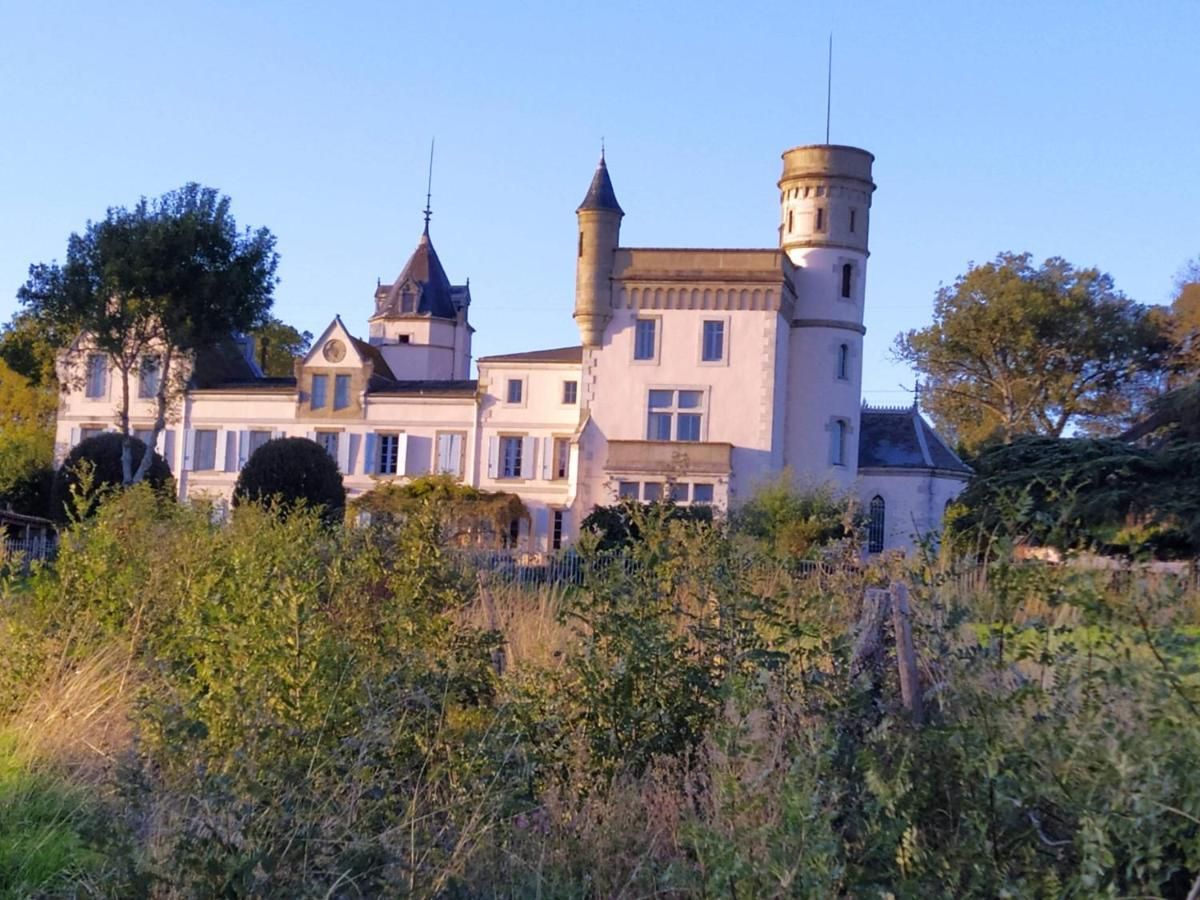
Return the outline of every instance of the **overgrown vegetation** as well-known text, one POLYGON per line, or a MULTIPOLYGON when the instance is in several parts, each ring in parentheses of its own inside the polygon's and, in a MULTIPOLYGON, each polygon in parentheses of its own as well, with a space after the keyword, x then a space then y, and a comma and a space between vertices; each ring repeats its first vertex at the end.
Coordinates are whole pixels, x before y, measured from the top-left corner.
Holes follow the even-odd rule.
MULTIPOLYGON (((999 563, 972 578, 898 570, 800 576, 773 561, 775 548, 709 523, 672 519, 662 507, 632 510, 641 539, 628 548, 638 565, 588 568, 585 584, 530 593, 491 584, 486 599, 452 561, 437 504, 412 504, 400 521, 357 529, 328 528, 311 509, 283 517, 247 503, 220 525, 202 508, 163 502, 142 486, 111 497, 65 535, 57 564, 3 583, 0 599, 0 727, 6 735, 0 770, 0 875, 9 894, 136 896, 669 896, 806 897, 1185 896, 1200 874, 1200 701, 1197 597, 1169 584, 1138 583, 1121 590, 1087 573, 999 563), (886 644, 870 666, 852 665, 864 584, 881 578, 910 584, 928 717, 919 727, 904 714, 886 644), (11 849, 44 832, 38 853, 16 852, 26 869, 14 874, 11 849)), ((579 553, 598 553, 598 537, 586 537, 579 553)))
POLYGON ((530 522, 530 515, 520 497, 512 493, 487 491, 464 484, 449 474, 417 476, 403 484, 384 483, 354 500, 351 505, 354 512, 365 514, 376 526, 400 526, 411 517, 423 515, 435 508, 439 517, 443 538, 453 545, 466 546, 499 547, 508 542, 513 526, 521 521, 530 522))

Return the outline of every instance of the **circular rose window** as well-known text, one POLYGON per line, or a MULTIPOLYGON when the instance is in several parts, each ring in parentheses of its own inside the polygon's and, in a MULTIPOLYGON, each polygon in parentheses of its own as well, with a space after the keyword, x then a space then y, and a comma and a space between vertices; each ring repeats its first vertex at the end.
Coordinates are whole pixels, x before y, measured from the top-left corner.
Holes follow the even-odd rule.
POLYGON ((332 339, 325 343, 323 350, 323 355, 326 360, 334 363, 339 362, 344 358, 346 350, 344 343, 337 339, 332 339))

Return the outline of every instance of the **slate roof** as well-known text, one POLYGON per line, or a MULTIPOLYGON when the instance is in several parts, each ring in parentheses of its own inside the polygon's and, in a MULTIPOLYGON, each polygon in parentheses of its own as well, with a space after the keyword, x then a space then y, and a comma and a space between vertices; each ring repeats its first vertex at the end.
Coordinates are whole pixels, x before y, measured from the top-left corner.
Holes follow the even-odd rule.
POLYGON ((602 154, 588 191, 577 211, 590 210, 613 210, 623 215, 623 211, 617 201, 611 180, 609 176, 604 157, 602 154))
POLYGON ((379 287, 376 292, 376 316, 420 315, 455 320, 459 308, 469 303, 469 289, 465 286, 454 287, 450 282, 435 250, 426 227, 419 240, 416 248, 398 277, 392 285, 379 287), (415 293, 415 309, 409 313, 402 312, 402 296, 406 286, 415 293))
POLYGON ((478 360, 479 364, 488 363, 569 363, 582 364, 582 345, 567 347, 483 357, 478 360))
POLYGON ((256 382, 263 379, 263 373, 256 363, 248 358, 239 339, 232 336, 224 340, 197 350, 189 387, 196 389, 205 389, 232 382, 256 382))
POLYGON ((957 473, 965 476, 970 475, 972 470, 962 462, 923 418, 915 406, 901 409, 882 409, 863 406, 861 416, 858 465, 860 469, 867 468, 930 469, 957 473))
POLYGON ((363 356, 373 362, 373 372, 375 377, 381 377, 391 380, 395 380, 395 376, 379 348, 358 338, 351 336, 353 344, 363 356))

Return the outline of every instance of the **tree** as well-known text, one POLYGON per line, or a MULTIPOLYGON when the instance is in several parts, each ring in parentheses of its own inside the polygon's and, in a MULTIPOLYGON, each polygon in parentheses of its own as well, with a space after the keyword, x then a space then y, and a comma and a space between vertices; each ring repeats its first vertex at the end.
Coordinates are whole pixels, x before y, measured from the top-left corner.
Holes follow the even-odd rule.
POLYGON ((1182 267, 1176 281, 1175 295, 1168 314, 1168 327, 1171 343, 1171 377, 1174 384, 1182 384, 1200 379, 1200 256, 1182 267))
POLYGON ((95 510, 101 491, 123 484, 124 457, 127 446, 132 454, 133 464, 145 469, 145 480, 161 497, 173 499, 175 495, 174 480, 167 462, 155 451, 147 452, 147 445, 138 438, 106 432, 83 440, 72 449, 55 475, 50 497, 50 512, 52 518, 65 521, 73 507, 72 496, 75 490, 85 484, 91 494, 86 509, 87 515, 95 510), (83 463, 87 463, 89 474, 85 477, 83 463))
POLYGON ((272 377, 284 377, 294 375, 294 362, 306 353, 311 345, 313 335, 307 331, 301 332, 273 316, 268 316, 264 324, 248 332, 255 339, 259 364, 265 376, 272 377))
POLYGON ((922 381, 924 406, 939 424, 969 450, 995 438, 1007 441, 1020 434, 1062 435, 1071 426, 1097 432, 1114 431, 1137 410, 1144 395, 1153 394, 1167 342, 1147 310, 1117 291, 1110 276, 1094 268, 1077 269, 1059 257, 1034 267, 1029 254, 1000 254, 993 262, 972 267, 951 286, 942 286, 936 294, 933 325, 897 337, 895 355, 916 367, 922 381))
POLYGON ((0 507, 10 505, 19 512, 44 515, 46 471, 52 467, 54 438, 53 427, 56 408, 56 394, 53 386, 36 386, 14 370, 0 357, 0 507))
POLYGON ((310 509, 320 510, 323 519, 329 524, 340 522, 344 516, 345 494, 342 477, 335 462, 319 444, 305 438, 278 438, 266 442, 253 453, 240 473, 234 489, 233 500, 235 506, 248 502, 259 503, 279 502, 285 512, 301 502, 310 509))
POLYGON ((146 365, 155 368, 153 443, 166 424, 166 417, 186 385, 191 354, 199 348, 262 325, 271 306, 277 263, 274 237, 265 229, 239 231, 230 210, 230 201, 215 190, 192 183, 152 201, 143 198, 131 209, 112 207, 101 222, 88 222, 83 234, 70 235, 65 263, 34 264, 18 295, 30 315, 63 333, 80 334, 67 352, 72 378, 83 378, 81 361, 88 352, 104 353, 118 373, 121 386, 117 422, 123 435, 122 483, 139 483, 147 475, 150 457, 144 455, 136 470, 132 462, 133 442, 129 418, 131 393, 146 365))

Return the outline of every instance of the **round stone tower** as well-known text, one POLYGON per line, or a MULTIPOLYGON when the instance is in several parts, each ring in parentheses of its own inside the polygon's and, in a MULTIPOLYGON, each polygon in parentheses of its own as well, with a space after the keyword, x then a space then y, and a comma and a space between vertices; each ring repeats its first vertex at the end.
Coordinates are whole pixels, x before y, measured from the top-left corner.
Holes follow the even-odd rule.
POLYGON ((860 417, 864 302, 870 207, 874 185, 871 172, 874 156, 863 149, 834 145, 815 145, 792 148, 782 155, 780 245, 797 269, 794 280, 797 298, 789 343, 789 399, 785 460, 802 477, 849 487, 856 477, 860 417))
POLYGON ((577 210, 579 232, 578 239, 577 278, 574 316, 579 328, 584 347, 599 347, 602 343, 605 329, 611 318, 611 282, 623 211, 618 204, 603 154, 586 196, 577 210))

